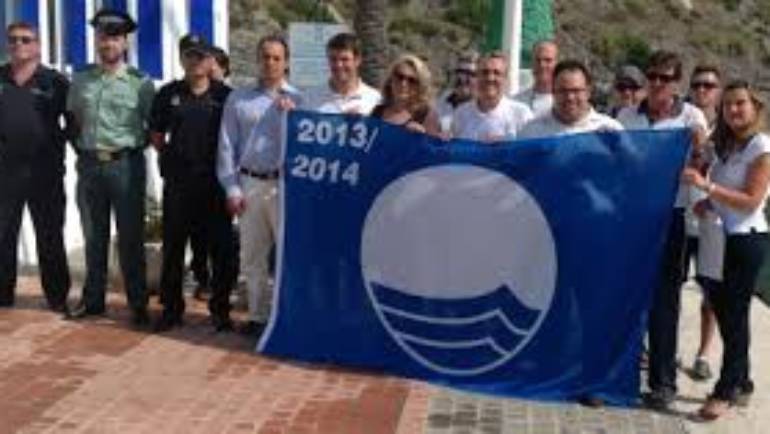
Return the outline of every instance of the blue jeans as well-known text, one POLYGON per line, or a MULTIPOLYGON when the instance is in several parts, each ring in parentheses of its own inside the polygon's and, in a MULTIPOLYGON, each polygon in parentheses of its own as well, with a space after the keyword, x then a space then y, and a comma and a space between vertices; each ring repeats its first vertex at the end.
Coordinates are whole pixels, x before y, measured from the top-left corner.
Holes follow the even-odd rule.
POLYGON ((133 310, 144 309, 147 304, 144 240, 146 171, 144 154, 140 151, 125 154, 115 161, 103 162, 86 154, 80 156, 77 163, 78 178, 77 189, 77 201, 81 216, 81 222, 85 240, 86 278, 83 290, 83 301, 88 311, 103 311, 105 307, 105 291, 107 274, 111 216, 114 211, 117 233, 119 260, 129 305, 133 310))

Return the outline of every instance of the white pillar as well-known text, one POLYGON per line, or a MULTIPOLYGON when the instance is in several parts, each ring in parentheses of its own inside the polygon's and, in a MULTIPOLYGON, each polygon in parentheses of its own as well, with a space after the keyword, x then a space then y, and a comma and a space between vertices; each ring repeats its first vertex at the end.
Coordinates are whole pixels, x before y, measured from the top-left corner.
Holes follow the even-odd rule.
POLYGON ((164 49, 163 60, 163 77, 167 80, 183 77, 183 72, 180 61, 180 54, 178 50, 178 40, 189 31, 189 5, 187 1, 169 0, 162 0, 162 41, 164 49))
POLYGON ((94 0, 85 0, 85 4, 86 12, 85 10, 86 22, 86 61, 89 63, 93 63, 96 57, 95 54, 95 36, 94 32, 93 27, 89 24, 91 19, 95 13, 97 8, 94 0))
POLYGON ((38 32, 40 44, 40 56, 42 64, 50 65, 51 59, 51 53, 53 48, 50 43, 51 41, 50 35, 52 29, 49 28, 49 17, 48 0, 37 0, 38 4, 38 32))
POLYGON ((228 0, 213 0, 213 24, 214 30, 213 43, 224 50, 229 52, 229 19, 228 0))
POLYGON ((504 10, 503 33, 503 40, 502 47, 509 60, 508 80, 509 86, 509 94, 513 94, 519 91, 519 79, 521 48, 522 28, 522 14, 523 16, 522 6, 523 0, 506 0, 504 10))

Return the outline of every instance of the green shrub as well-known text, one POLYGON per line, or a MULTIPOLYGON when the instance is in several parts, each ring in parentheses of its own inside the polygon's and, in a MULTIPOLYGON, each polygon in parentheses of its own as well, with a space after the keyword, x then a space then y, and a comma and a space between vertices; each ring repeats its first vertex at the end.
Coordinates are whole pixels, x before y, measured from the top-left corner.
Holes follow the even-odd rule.
POLYGON ((630 63, 643 68, 652 51, 646 39, 627 33, 622 30, 618 31, 614 30, 606 30, 591 41, 591 50, 607 65, 613 65, 630 63))

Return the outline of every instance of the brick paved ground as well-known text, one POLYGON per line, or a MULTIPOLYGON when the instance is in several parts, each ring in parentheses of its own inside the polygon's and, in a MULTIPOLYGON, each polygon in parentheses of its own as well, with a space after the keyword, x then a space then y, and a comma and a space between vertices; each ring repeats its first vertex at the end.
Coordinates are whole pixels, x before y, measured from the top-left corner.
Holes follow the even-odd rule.
MULTIPOLYGON (((186 328, 160 335, 135 332, 127 327, 127 314, 121 306, 122 296, 112 295, 110 318, 72 323, 42 309, 36 280, 22 279, 18 308, 0 310, 0 433, 261 433, 382 434, 547 433, 665 433, 698 432, 763 433, 762 427, 770 426, 770 413, 768 368, 770 364, 770 311, 761 307, 754 311, 754 369, 758 390, 753 406, 715 424, 704 425, 686 421, 687 413, 695 409, 708 388, 682 378, 682 398, 677 407, 682 415, 663 415, 640 410, 588 409, 573 405, 547 404, 472 395, 411 381, 339 369, 332 369, 278 361, 252 354, 254 342, 234 334, 215 335, 207 327, 203 303, 193 302, 186 328)), ((686 293, 682 348, 694 347, 697 293, 686 293)))

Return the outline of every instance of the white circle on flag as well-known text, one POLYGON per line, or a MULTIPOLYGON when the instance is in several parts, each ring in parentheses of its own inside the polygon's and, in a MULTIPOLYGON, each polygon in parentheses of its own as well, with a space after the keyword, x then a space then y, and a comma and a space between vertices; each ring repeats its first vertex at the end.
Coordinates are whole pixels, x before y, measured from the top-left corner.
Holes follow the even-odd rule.
MULTIPOLYGON (((506 175, 486 168, 470 165, 440 165, 416 171, 395 180, 384 189, 374 202, 366 218, 362 236, 361 258, 364 281, 383 325, 404 350, 426 367, 446 374, 471 375, 486 372, 504 363, 520 351, 537 331, 550 306, 555 290, 557 270, 556 249, 548 221, 537 202, 522 186, 506 175), (512 347, 492 345, 499 356, 475 366, 460 369, 442 365, 439 355, 431 359, 418 351, 415 342, 423 349, 435 347, 450 353, 453 346, 467 349, 472 342, 435 342, 409 336, 394 326, 393 315, 397 314, 410 321, 424 321, 432 327, 448 324, 454 326, 473 321, 468 318, 426 318, 422 312, 408 312, 384 305, 373 285, 389 288, 405 295, 429 301, 473 300, 489 296, 502 288, 507 288, 521 304, 537 313, 537 320, 525 330, 512 328, 526 335, 512 347)), ((494 312, 479 313, 478 319, 492 317, 494 312)), ((474 342, 486 341, 486 336, 474 342)))

